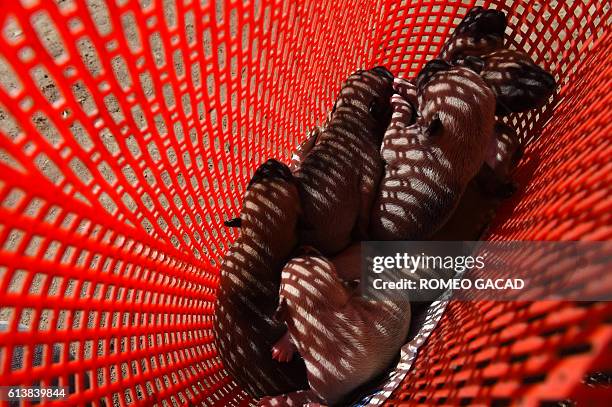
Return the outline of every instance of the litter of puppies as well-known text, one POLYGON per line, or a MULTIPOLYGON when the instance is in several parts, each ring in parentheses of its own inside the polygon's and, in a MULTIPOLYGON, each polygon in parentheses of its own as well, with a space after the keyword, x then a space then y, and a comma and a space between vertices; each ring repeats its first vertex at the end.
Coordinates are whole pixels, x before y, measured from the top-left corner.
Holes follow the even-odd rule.
POLYGON ((215 318, 217 348, 225 366, 240 385, 263 405, 340 404, 360 386, 382 374, 390 366, 407 337, 411 313, 410 301, 365 300, 355 287, 359 253, 354 243, 365 240, 476 240, 492 215, 485 201, 508 197, 515 190, 510 176, 523 152, 516 131, 501 119, 508 114, 538 108, 547 102, 556 89, 555 79, 523 52, 507 49, 504 40, 507 19, 503 12, 474 6, 456 28, 435 60, 428 62, 413 80, 396 78, 383 66, 355 72, 346 81, 325 124, 311 133, 293 156, 289 167, 271 159, 257 169, 246 192, 240 217, 225 224, 240 228, 240 236, 228 251, 223 264, 215 318), (459 222, 471 222, 472 227, 463 227, 459 222))

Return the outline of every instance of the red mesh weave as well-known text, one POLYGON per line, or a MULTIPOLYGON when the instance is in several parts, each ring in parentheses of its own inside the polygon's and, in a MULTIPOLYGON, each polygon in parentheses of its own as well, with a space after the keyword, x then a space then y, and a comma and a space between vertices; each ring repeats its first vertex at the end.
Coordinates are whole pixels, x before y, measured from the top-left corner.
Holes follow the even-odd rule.
MULTIPOLYGON (((0 8, 0 318, 0 334, 0 385, 61 384, 76 389, 69 401, 74 404, 184 404, 227 405, 247 401, 225 373, 214 349, 211 326, 217 266, 232 236, 221 222, 237 213, 243 189, 253 169, 268 156, 288 160, 290 150, 303 138, 308 128, 324 119, 342 79, 359 66, 386 65, 395 73, 410 77, 434 54, 474 1, 375 1, 249 2, 87 0, 5 1, 0 8)), ((602 240, 611 238, 610 60, 612 12, 606 2, 579 0, 571 2, 501 1, 475 2, 504 10, 509 16, 508 41, 554 72, 561 86, 553 106, 511 118, 525 141, 533 140, 516 175, 523 187, 499 215, 490 239, 602 240)), ((606 390, 580 384, 586 373, 612 370, 609 348, 611 307, 606 304, 534 303, 452 303, 440 326, 422 350, 413 370, 392 398, 392 403, 503 403, 518 399, 526 405, 553 400, 597 401, 606 390)))

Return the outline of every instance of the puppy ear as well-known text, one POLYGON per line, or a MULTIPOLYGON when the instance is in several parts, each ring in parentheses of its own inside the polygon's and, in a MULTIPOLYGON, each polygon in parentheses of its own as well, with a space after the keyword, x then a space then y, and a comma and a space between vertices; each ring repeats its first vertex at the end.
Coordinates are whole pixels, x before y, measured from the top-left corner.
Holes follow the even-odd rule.
POLYGON ((393 74, 385 67, 383 66, 377 66, 373 68, 372 67, 372 71, 382 76, 384 76, 392 81, 394 78, 393 74))
POLYGON ((441 59, 434 59, 425 64, 417 76, 415 80, 415 84, 418 90, 422 91, 427 84, 432 78, 437 73, 446 71, 451 69, 451 65, 447 62, 441 59))
POLYGON ((424 134, 429 138, 433 138, 438 136, 442 133, 443 127, 443 125, 438 113, 435 113, 432 118, 432 119, 425 130, 424 134))
POLYGON ((468 68, 475 72, 475 73, 480 74, 484 68, 485 64, 485 61, 481 58, 473 56, 466 56, 463 61, 463 64, 468 68))
POLYGON ((241 218, 239 217, 237 217, 230 220, 225 221, 224 224, 227 227, 241 227, 241 218))

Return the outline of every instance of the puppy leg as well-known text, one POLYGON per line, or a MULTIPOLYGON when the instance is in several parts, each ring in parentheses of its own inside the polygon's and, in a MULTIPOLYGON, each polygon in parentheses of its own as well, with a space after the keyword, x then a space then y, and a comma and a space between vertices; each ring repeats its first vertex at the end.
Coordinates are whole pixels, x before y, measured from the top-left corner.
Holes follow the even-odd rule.
POLYGON ((516 190, 516 186, 511 179, 511 173, 518 163, 522 155, 522 148, 519 138, 513 128, 500 122, 497 122, 489 144, 484 164, 477 176, 477 182, 485 192, 499 198, 506 198, 512 195, 516 190))

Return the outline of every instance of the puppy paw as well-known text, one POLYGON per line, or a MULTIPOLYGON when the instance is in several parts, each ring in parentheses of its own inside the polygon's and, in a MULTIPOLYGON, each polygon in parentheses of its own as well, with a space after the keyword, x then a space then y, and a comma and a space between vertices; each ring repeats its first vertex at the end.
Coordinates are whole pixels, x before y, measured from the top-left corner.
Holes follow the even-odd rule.
POLYGON ((295 346, 291 340, 289 332, 286 332, 274 345, 272 348, 272 358, 280 362, 288 363, 292 359, 294 354, 297 350, 295 346))

